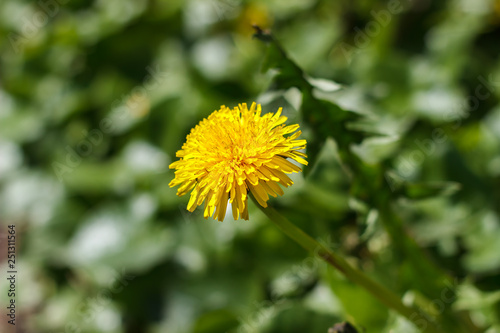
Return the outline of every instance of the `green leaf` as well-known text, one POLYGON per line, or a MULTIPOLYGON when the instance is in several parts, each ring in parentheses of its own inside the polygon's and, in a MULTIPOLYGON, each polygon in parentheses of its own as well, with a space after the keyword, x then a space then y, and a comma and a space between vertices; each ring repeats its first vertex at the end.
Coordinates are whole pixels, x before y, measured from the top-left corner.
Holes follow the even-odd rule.
POLYGON ((326 275, 333 293, 338 297, 348 318, 353 318, 354 323, 359 326, 364 327, 370 332, 378 332, 384 327, 388 314, 388 310, 383 306, 372 296, 368 292, 351 282, 342 277, 336 272, 332 270, 328 270, 326 275))
POLYGON ((215 333, 226 332, 230 330, 234 329, 239 325, 238 321, 236 317, 230 310, 224 309, 217 310, 205 313, 199 317, 193 329, 193 333, 215 333))
POLYGON ((301 112, 305 124, 311 128, 312 135, 308 140, 308 146, 307 150, 309 165, 303 169, 306 176, 315 163, 325 140, 330 136, 336 140, 340 150, 347 151, 350 144, 362 142, 367 137, 367 133, 348 127, 350 123, 362 119, 361 115, 354 112, 345 110, 334 102, 321 99, 315 96, 315 89, 331 91, 339 88, 338 84, 327 80, 308 77, 305 73, 287 54, 280 44, 268 31, 264 31, 258 27, 254 27, 257 31, 254 37, 268 44, 267 54, 263 66, 262 71, 277 70, 274 80, 275 89, 285 90, 294 87, 298 88, 303 93, 301 112))

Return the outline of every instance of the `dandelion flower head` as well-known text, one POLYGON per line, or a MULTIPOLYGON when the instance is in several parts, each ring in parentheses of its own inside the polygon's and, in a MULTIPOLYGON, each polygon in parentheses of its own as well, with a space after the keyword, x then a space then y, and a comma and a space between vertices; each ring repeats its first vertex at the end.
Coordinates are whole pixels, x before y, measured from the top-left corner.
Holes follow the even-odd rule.
POLYGON ((225 106, 214 112, 192 129, 181 149, 175 155, 180 158, 168 167, 175 170, 175 178, 169 183, 170 187, 179 186, 177 195, 182 196, 192 190, 187 209, 192 212, 204 202, 204 218, 212 216, 220 221, 224 219, 229 201, 232 208, 232 213, 235 220, 242 218, 248 221, 248 194, 250 191, 261 206, 266 207, 269 196, 283 195, 283 190, 278 184, 287 187, 294 183, 286 174, 302 171, 300 167, 288 160, 290 159, 307 166, 306 155, 299 150, 306 148, 306 140, 296 139, 300 136, 299 125, 285 125, 286 117, 281 115, 281 108, 275 113, 262 114, 261 105, 252 104, 250 108, 244 103, 232 109, 225 106))

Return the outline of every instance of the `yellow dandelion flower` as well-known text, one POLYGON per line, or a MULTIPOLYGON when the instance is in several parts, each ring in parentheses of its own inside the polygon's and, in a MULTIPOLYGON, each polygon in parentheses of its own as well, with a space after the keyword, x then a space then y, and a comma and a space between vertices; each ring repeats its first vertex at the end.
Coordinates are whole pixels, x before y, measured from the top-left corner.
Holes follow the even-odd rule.
POLYGON ((181 196, 192 190, 187 209, 192 212, 204 202, 204 217, 215 216, 220 222, 224 219, 228 202, 231 203, 233 216, 236 221, 240 217, 248 221, 248 191, 252 193, 260 205, 266 208, 269 195, 275 197, 284 193, 278 184, 287 187, 294 183, 286 174, 300 172, 301 168, 290 162, 288 158, 307 166, 306 155, 298 150, 306 148, 306 140, 297 140, 301 132, 298 125, 285 126, 286 117, 281 115, 281 107, 275 114, 269 113, 261 115, 261 105, 252 104, 249 110, 244 102, 233 109, 223 106, 198 124, 192 129, 181 149, 175 155, 180 158, 168 167, 175 170, 175 178, 169 183, 170 187, 180 185, 176 195, 181 196))

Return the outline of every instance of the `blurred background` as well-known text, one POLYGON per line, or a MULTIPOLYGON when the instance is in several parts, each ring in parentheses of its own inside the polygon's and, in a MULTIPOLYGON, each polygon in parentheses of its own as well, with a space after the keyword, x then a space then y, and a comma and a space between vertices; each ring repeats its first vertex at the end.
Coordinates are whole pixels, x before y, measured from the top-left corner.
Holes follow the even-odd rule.
MULTIPOLYGON (((500 332, 500 0, 394 0, 388 1, 264 0, 43 0, 37 1, 1 0, 0 5, 0 185, 1 255, 0 297, 3 310, 7 303, 6 225, 15 225, 17 237, 17 332, 114 332, 139 333, 300 332, 325 333, 336 323, 347 319, 368 332, 419 332, 415 327, 378 303, 365 292, 319 262, 278 231, 257 208, 250 204, 250 221, 234 221, 230 214, 223 223, 186 211, 188 197, 179 197, 168 185, 174 174, 168 167, 192 127, 222 105, 260 102, 267 113, 282 106, 291 123, 302 123, 306 140, 313 134, 300 115, 301 95, 297 89, 276 89, 272 72, 262 71, 267 45, 253 38, 252 23, 271 30, 292 59, 308 73, 323 98, 366 115, 366 122, 381 135, 351 148, 369 165, 384 162, 395 176, 387 181, 447 182, 446 191, 426 197, 408 197, 392 202, 407 231, 441 269, 450 274, 459 290, 454 309, 471 311, 472 321, 489 332, 500 332)), ((271 203, 302 228, 397 293, 408 298, 417 297, 410 287, 422 277, 401 273, 401 263, 375 209, 353 199, 349 180, 336 152, 334 140, 328 138, 307 175, 294 175, 295 185, 271 203)), ((2 309, 0 325, 2 333, 12 330, 2 309)))

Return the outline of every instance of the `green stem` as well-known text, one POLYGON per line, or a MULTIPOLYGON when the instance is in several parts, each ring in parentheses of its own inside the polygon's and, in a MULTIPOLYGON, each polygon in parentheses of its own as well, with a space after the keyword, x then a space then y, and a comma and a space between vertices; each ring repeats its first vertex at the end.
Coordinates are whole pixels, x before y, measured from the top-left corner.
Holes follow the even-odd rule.
POLYGON ((256 202, 255 198, 250 193, 250 196, 256 205, 277 227, 301 246, 308 251, 313 253, 345 275, 348 279, 362 287, 370 293, 382 303, 388 307, 394 310, 412 322, 424 332, 433 333, 443 333, 434 322, 427 317, 422 315, 422 311, 417 310, 402 303, 401 298, 374 280, 364 273, 350 265, 346 260, 334 253, 311 237, 280 214, 273 208, 269 206, 265 208, 256 202))

